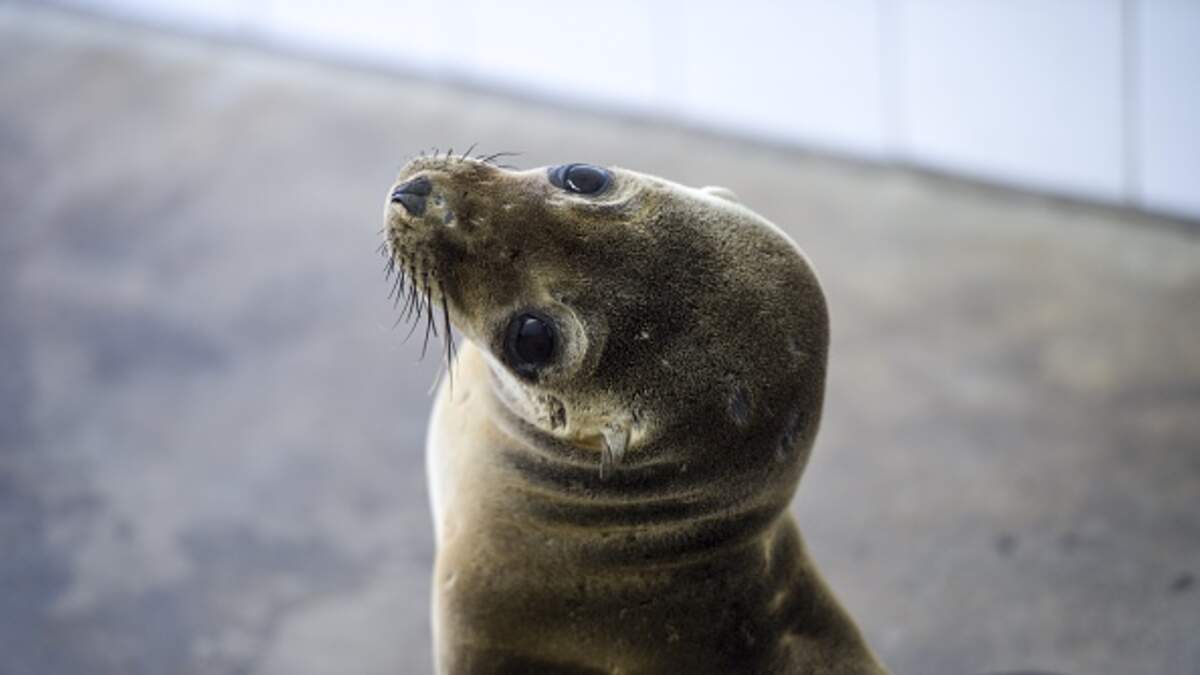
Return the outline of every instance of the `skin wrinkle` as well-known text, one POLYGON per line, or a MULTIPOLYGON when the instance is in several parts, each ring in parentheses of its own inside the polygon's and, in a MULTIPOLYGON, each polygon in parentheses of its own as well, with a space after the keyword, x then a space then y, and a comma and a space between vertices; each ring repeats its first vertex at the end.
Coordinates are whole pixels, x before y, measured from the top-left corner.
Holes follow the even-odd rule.
POLYGON ((439 672, 852 673, 879 675, 883 670, 808 558, 788 507, 816 436, 823 399, 828 328, 824 296, 805 258, 779 230, 719 189, 696 189, 616 168, 606 190, 590 197, 551 185, 547 168, 515 172, 475 159, 439 156, 410 161, 395 183, 427 178, 433 189, 417 216, 400 203, 387 204, 385 229, 398 265, 435 297, 417 299, 417 320, 437 302, 466 341, 453 369, 456 391, 443 387, 435 408, 428 456, 438 551, 437 586, 434 621, 439 672), (505 347, 511 320, 529 312, 554 328, 556 349, 548 362, 531 370, 514 371, 505 347), (447 226, 448 212, 469 226, 447 226), (600 470, 608 446, 613 466, 600 470))

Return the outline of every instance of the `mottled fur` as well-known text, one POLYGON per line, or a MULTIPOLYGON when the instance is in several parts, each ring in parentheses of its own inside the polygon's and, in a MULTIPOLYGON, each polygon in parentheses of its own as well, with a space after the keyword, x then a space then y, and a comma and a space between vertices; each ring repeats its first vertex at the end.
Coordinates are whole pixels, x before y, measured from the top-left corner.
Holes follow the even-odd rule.
POLYGON ((438 549, 433 596, 438 673, 715 673, 880 674, 884 671, 821 579, 787 510, 817 433, 823 398, 828 337, 827 311, 819 284, 803 254, 777 228, 741 205, 726 190, 689 188, 655 177, 615 168, 613 186, 595 198, 572 194, 551 185, 544 169, 517 172, 465 157, 419 158, 405 167, 398 182, 426 175, 434 188, 419 219, 390 203, 386 214, 389 254, 448 315, 467 343, 437 401, 427 450, 438 549), (516 312, 533 309, 556 320, 562 331, 562 357, 532 383, 515 376, 500 359, 506 325, 516 312))

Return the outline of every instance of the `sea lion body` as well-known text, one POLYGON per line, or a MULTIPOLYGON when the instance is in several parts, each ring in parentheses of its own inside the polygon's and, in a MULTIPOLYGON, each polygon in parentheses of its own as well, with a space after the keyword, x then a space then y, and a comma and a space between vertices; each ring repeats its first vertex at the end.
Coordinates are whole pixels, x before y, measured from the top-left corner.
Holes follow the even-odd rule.
POLYGON ((417 159, 402 171, 387 211, 389 253, 429 302, 441 305, 468 342, 438 396, 426 451, 438 549, 434 583, 434 629, 438 673, 727 673, 880 674, 885 672, 811 563, 788 506, 816 435, 823 395, 828 332, 823 294, 806 259, 779 230, 720 191, 689 188, 635 172, 572 166, 516 173, 465 157, 417 159))

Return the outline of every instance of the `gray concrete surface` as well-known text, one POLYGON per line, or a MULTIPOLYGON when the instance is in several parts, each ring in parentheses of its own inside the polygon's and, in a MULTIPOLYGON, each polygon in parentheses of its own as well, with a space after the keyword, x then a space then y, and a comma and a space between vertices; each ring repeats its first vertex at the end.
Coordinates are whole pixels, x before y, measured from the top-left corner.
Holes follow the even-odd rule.
POLYGON ((428 576, 433 553, 420 454, 435 360, 416 365, 418 348, 395 329, 375 246, 384 192, 405 155, 431 145, 524 151, 522 166, 573 160, 620 164, 695 184, 724 184, 789 231, 811 254, 829 290, 834 338, 826 421, 794 506, 815 556, 882 656, 899 675, 939 675, 1026 668, 1078 675, 1198 675, 1200 660, 1200 229, 1189 226, 879 168, 857 166, 677 130, 175 38, 74 16, 0 4, 0 672, 4 675, 247 673, 266 675, 421 673, 429 671, 428 576))

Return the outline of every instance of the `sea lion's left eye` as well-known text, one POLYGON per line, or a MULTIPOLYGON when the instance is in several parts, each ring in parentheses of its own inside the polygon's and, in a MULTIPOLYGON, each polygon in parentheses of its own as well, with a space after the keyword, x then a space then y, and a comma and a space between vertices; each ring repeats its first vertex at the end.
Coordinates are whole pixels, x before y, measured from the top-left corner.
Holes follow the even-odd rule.
POLYGON ((600 193, 610 185, 612 178, 611 173, 603 168, 588 164, 575 163, 554 167, 549 170, 549 179, 551 183, 558 187, 575 193, 591 195, 600 193))
POLYGON ((555 355, 557 339, 557 330, 552 321, 532 313, 523 313, 513 318, 508 327, 504 347, 506 361, 521 375, 532 376, 543 366, 549 363, 555 355))

